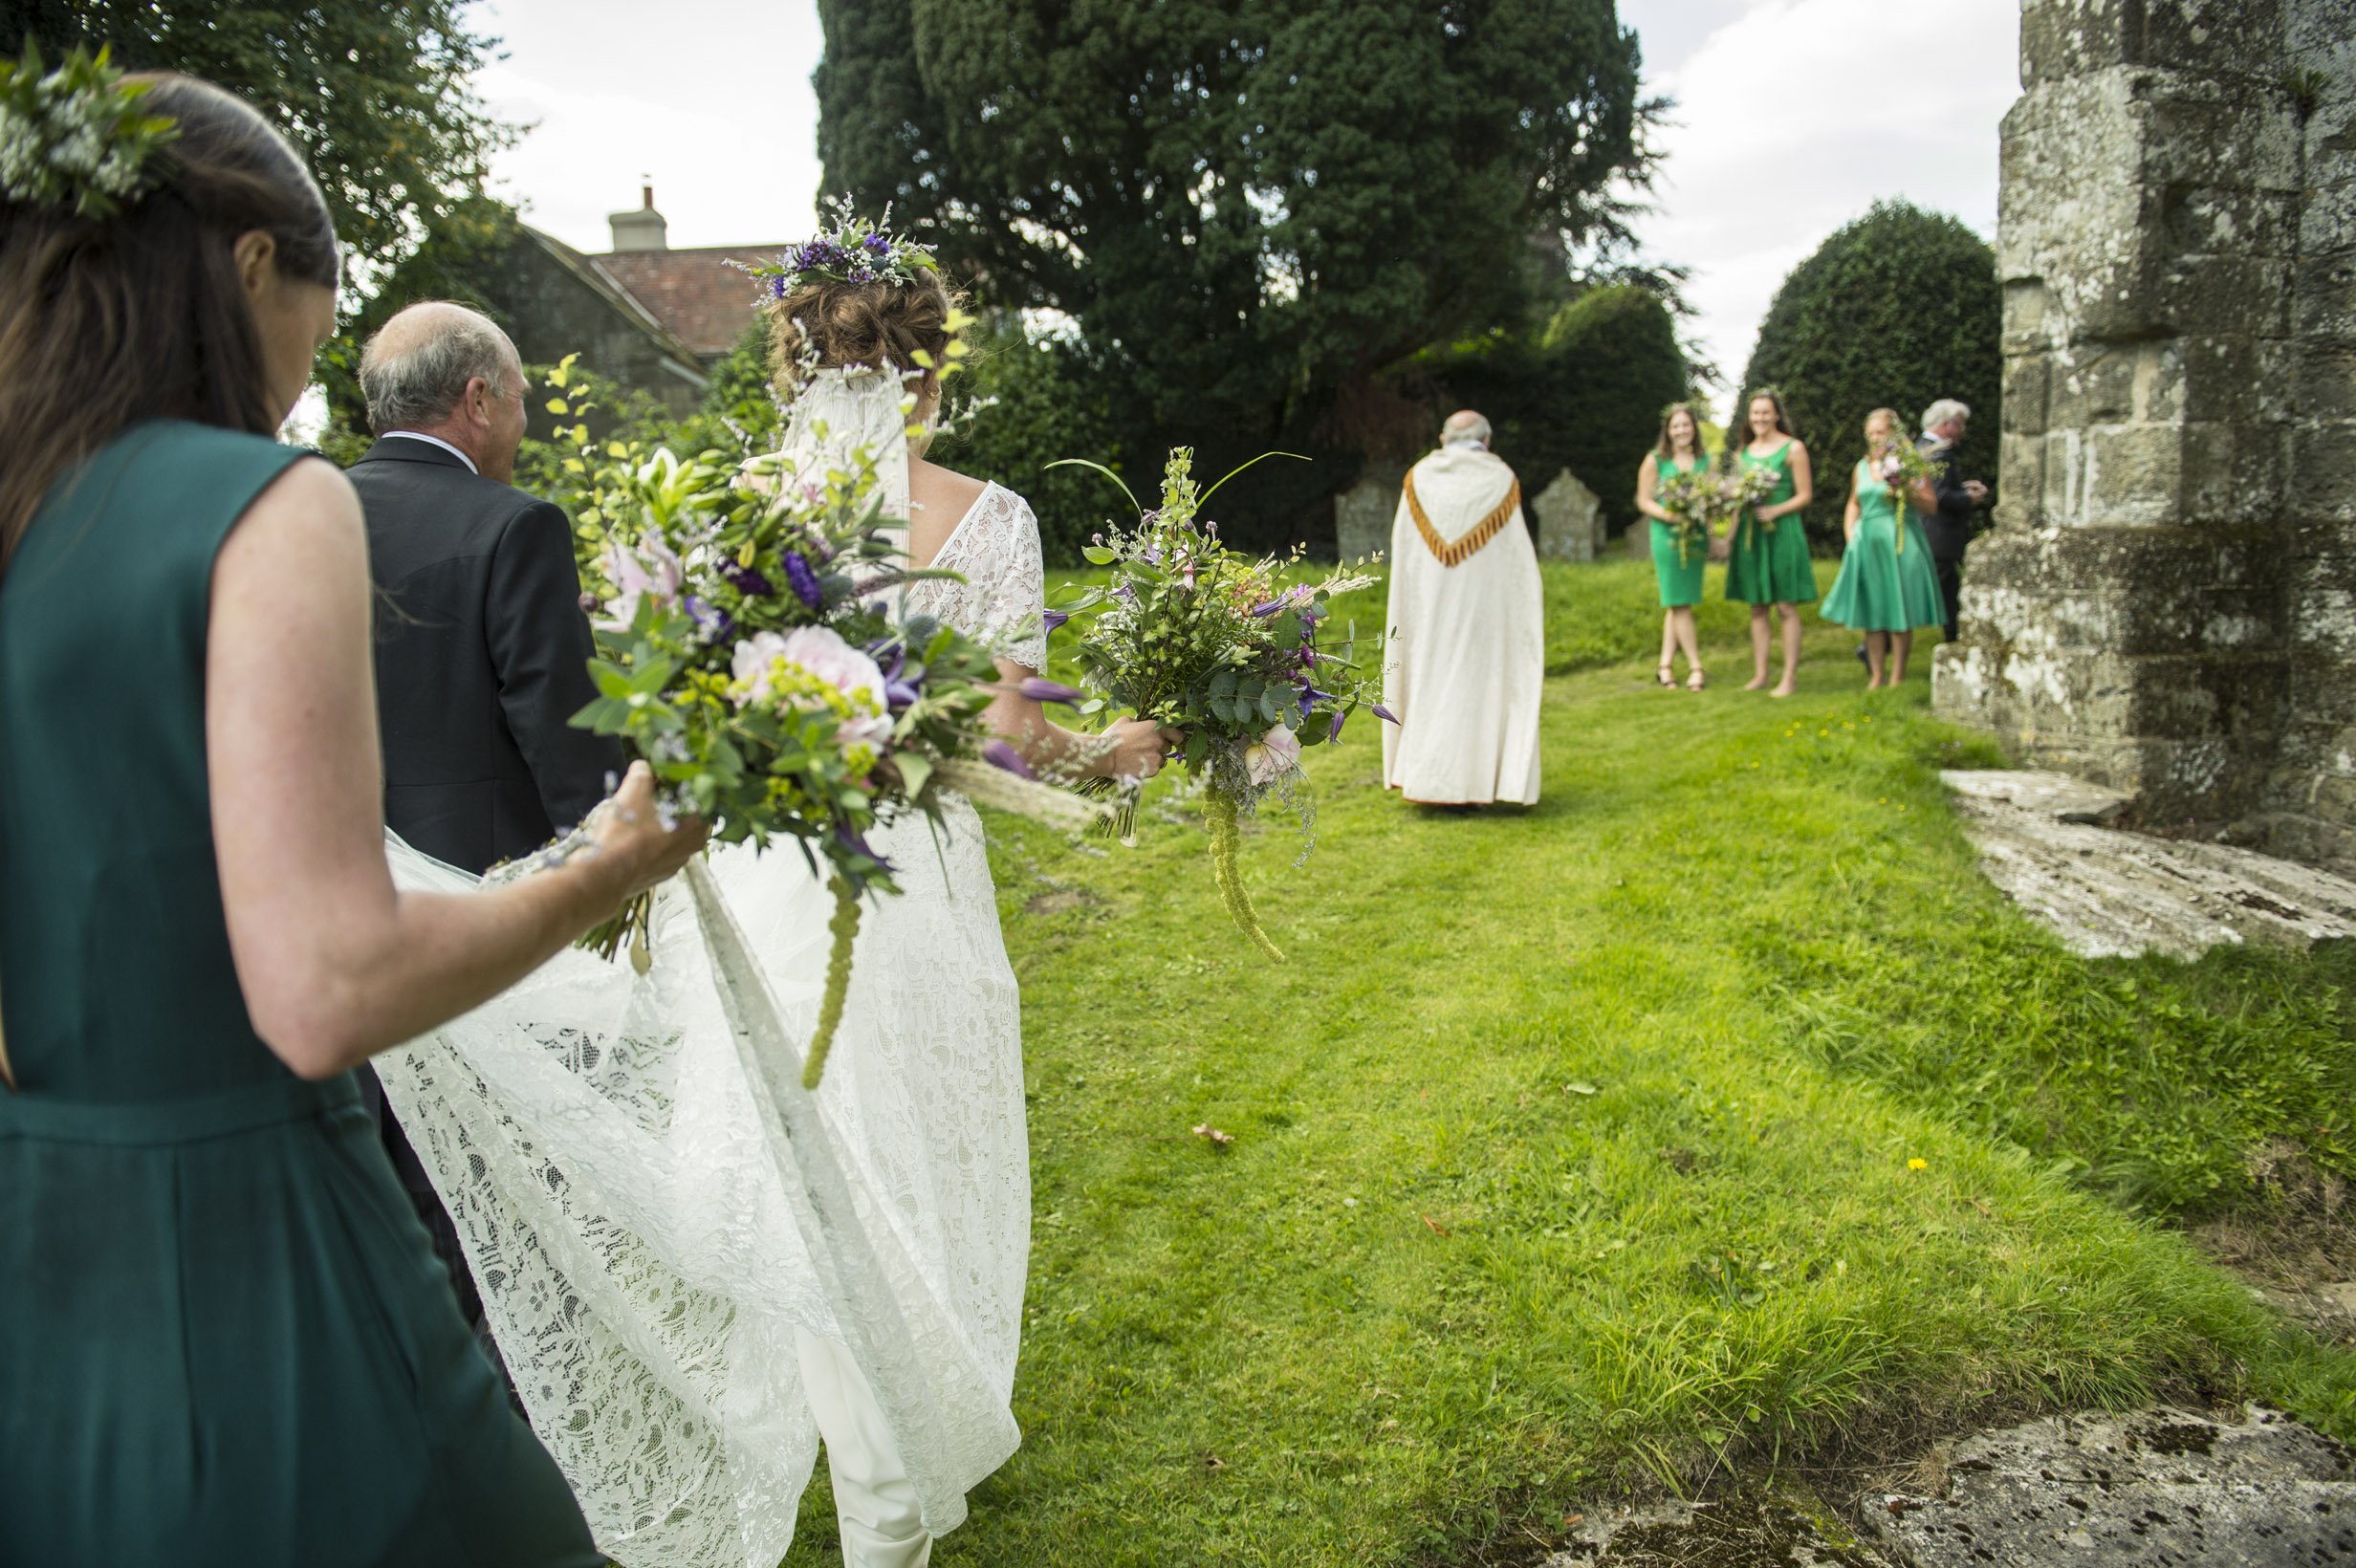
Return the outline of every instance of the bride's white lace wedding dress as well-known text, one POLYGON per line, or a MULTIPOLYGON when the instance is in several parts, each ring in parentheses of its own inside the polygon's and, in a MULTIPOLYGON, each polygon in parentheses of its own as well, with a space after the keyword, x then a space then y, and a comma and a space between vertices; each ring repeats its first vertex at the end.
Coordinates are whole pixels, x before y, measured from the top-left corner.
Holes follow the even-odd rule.
MULTIPOLYGON (((964 1518, 964 1492, 1006 1460, 1020 1440, 1010 1407, 1028 1250, 1029 1192, 1016 991, 1001 940, 978 817, 956 802, 938 839, 922 818, 874 835, 905 891, 871 904, 862 925, 848 1007, 819 1092, 801 1090, 799 1050, 817 1012, 832 901, 793 849, 719 851, 657 900, 649 973, 570 949, 504 996, 378 1062, 387 1096, 457 1224, 495 1337, 533 1425, 574 1486, 600 1546, 628 1568, 773 1568, 785 1552, 818 1444, 798 1347, 815 1336, 858 1367, 897 1446, 927 1531, 940 1535, 964 1518)), ((908 608, 941 617, 1035 669, 1044 662, 1037 526, 1019 496, 992 485, 961 521, 935 561, 966 579, 911 584, 908 608)), ((388 850, 402 886, 461 888, 474 882, 394 841, 388 850)))

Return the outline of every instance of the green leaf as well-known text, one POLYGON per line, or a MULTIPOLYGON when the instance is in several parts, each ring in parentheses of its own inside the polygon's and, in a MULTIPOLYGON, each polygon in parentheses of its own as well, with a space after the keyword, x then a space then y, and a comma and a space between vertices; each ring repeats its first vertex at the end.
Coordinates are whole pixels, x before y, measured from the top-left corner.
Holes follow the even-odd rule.
POLYGON ((1082 467, 1098 472, 1112 480, 1120 489, 1142 516, 1145 511, 1125 483, 1114 470, 1104 465, 1084 459, 1068 458, 1053 461, 1046 465, 1049 469, 1066 466, 1082 467))
POLYGON ((1313 461, 1301 454, 1283 451, 1267 451, 1243 463, 1214 483, 1198 497, 1197 510, 1207 507, 1211 498, 1225 483, 1258 463, 1272 457, 1284 457, 1305 462, 1313 461))
POLYGON ((1117 558, 1114 550, 1105 547, 1091 545, 1082 548, 1083 556, 1091 563, 1102 566, 1110 564, 1117 558))

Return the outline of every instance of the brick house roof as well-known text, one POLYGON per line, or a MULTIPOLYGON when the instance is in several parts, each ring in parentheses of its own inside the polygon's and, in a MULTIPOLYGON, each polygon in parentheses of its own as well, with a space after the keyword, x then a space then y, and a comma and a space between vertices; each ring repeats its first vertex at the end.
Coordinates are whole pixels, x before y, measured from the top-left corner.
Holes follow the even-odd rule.
POLYGON ((707 362, 731 349, 753 320, 754 283, 742 272, 727 263, 773 263, 786 247, 782 243, 769 247, 750 246, 619 251, 585 258, 707 362))

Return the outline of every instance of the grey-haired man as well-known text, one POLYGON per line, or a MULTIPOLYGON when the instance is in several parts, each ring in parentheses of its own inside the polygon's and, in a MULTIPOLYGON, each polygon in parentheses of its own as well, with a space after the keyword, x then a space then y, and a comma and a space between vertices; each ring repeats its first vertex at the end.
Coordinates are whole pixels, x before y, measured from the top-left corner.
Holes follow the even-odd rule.
POLYGON ((1924 518, 1945 612, 1944 636, 1952 642, 1958 635, 1958 601, 1961 568, 1967 546, 1976 531, 1974 519, 1990 492, 1983 482, 1959 477, 1953 458, 1965 435, 1971 411, 1967 404, 1955 399, 1940 399, 1924 411, 1918 446, 1926 454, 1941 461, 1934 488, 1938 510, 1924 518))

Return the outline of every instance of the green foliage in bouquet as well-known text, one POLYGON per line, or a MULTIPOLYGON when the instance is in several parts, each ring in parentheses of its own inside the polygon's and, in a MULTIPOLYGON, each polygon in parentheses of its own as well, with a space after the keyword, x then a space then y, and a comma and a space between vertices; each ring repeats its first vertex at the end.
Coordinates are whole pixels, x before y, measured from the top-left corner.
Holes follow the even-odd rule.
MULTIPOLYGON (((1289 791, 1298 778, 1301 750, 1337 740, 1349 714, 1372 702, 1380 676, 1355 661, 1355 634, 1331 648, 1318 643, 1335 596, 1370 585, 1372 576, 1338 571, 1318 583, 1279 587, 1279 577, 1299 559, 1250 555, 1226 548, 1201 511, 1227 479, 1200 491, 1191 474, 1192 450, 1181 447, 1168 455, 1160 507, 1141 512, 1134 529, 1112 528, 1083 552, 1090 563, 1112 568, 1112 581, 1058 606, 1064 619, 1085 619, 1077 652, 1084 682, 1103 702, 1186 734, 1181 760, 1202 788, 1214 878, 1235 925, 1271 959, 1282 958, 1256 917, 1238 871, 1240 818, 1271 792, 1289 791)), ((1133 800, 1123 822, 1133 826, 1133 800)))

